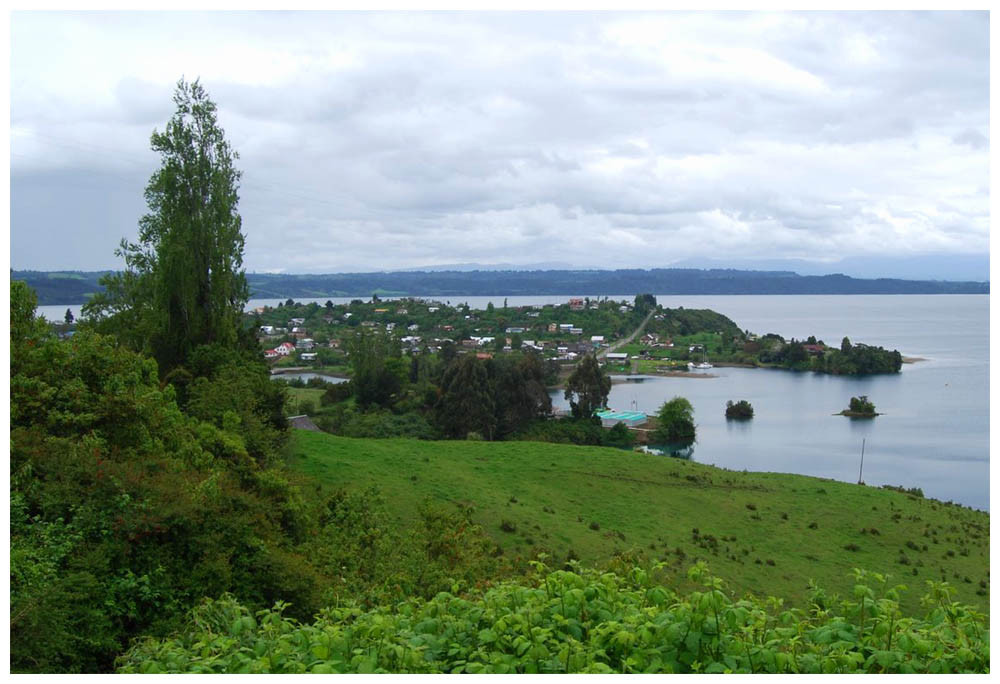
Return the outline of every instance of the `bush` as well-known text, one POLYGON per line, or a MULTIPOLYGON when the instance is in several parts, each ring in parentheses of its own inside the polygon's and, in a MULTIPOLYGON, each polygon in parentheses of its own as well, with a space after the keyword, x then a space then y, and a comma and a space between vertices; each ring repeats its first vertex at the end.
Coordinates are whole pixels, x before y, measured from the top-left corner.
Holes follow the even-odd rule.
POLYGON ((696 673, 985 673, 989 671, 989 624, 986 616, 953 601, 947 584, 930 583, 925 616, 904 619, 899 607, 900 586, 891 586, 884 576, 857 570, 853 597, 829 608, 824 592, 812 586, 809 611, 787 610, 775 598, 733 598, 700 562, 688 571, 688 578, 702 587, 684 594, 664 585, 653 572, 633 564, 623 565, 620 572, 550 571, 539 563, 539 575, 531 582, 505 583, 462 599, 452 592, 365 611, 352 602, 326 609, 314 622, 304 624, 284 617, 282 604, 256 614, 230 596, 206 601, 192 612, 181 632, 172 638, 138 641, 119 662, 120 673, 212 672, 351 673, 696 673))
POLYGON ((604 431, 602 438, 602 445, 617 448, 630 448, 635 445, 636 439, 635 434, 626 427, 624 423, 618 423, 611 428, 604 431))

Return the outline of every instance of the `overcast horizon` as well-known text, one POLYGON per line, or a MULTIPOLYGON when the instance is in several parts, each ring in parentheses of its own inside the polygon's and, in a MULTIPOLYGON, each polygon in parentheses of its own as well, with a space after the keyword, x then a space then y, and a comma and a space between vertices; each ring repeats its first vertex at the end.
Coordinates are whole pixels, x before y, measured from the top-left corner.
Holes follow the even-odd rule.
POLYGON ((17 270, 104 270, 124 267, 113 253, 121 238, 136 239, 146 182, 159 163, 148 138, 172 116, 176 80, 199 78, 214 101, 243 175, 240 192, 247 272, 321 273, 408 270, 459 264, 596 268, 740 267, 871 276, 986 280, 989 254, 989 13, 971 12, 647 13, 11 12, 11 267, 17 270))

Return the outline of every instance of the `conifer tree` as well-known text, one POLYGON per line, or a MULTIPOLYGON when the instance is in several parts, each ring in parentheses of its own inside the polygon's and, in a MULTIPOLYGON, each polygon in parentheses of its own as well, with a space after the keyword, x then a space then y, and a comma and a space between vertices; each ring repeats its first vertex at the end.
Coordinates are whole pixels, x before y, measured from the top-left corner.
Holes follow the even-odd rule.
POLYGON ((436 419, 439 426, 446 435, 453 438, 464 438, 471 432, 476 432, 488 440, 493 439, 496 422, 495 412, 496 406, 486 367, 474 355, 466 355, 455 360, 444 373, 441 384, 441 394, 435 407, 436 419))

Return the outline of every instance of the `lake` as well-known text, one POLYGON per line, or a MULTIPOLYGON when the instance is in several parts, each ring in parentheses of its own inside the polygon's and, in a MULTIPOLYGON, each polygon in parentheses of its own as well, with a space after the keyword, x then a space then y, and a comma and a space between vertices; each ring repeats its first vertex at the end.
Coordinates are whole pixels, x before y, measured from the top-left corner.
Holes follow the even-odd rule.
POLYGON ((298 379, 306 382, 312 379, 318 378, 329 384, 339 384, 347 381, 347 378, 336 377, 320 374, 313 372, 285 372, 283 373, 272 373, 271 378, 273 380, 283 379, 288 380, 298 379))
MULTIPOLYGON (((654 377, 640 382, 615 383, 608 400, 611 408, 655 413, 663 402, 678 395, 692 402, 698 432, 691 459, 735 470, 790 472, 851 482, 858 481, 862 439, 865 443, 863 480, 870 485, 890 484, 921 488, 926 496, 989 510, 989 296, 721 296, 717 297, 657 297, 663 305, 717 310, 752 332, 772 332, 801 339, 811 334, 836 345, 845 334, 854 340, 900 350, 906 356, 920 356, 927 360, 905 365, 899 375, 843 377, 767 369, 712 368, 713 378, 654 377), (847 407, 850 396, 868 395, 882 415, 870 421, 831 415, 847 407), (755 417, 747 422, 727 421, 724 416, 725 401, 746 399, 754 405, 755 417)), ((555 406, 568 406, 560 392, 553 400, 555 406)))
MULTIPOLYGON (((837 346, 845 335, 853 341, 878 345, 927 360, 905 366, 899 375, 850 378, 760 369, 714 368, 712 379, 654 378, 641 383, 615 384, 608 402, 612 408, 655 413, 662 402, 674 396, 684 396, 694 405, 698 434, 692 460, 738 470, 789 472, 857 482, 862 443, 865 439, 864 481, 870 485, 888 484, 922 488, 926 496, 953 501, 984 510, 989 510, 989 297, 985 295, 671 296, 657 295, 657 302, 667 307, 708 308, 727 315, 743 329, 762 334, 770 332, 801 339, 811 335, 837 346), (868 395, 883 415, 867 422, 831 415, 846 407, 851 396, 868 395), (746 423, 726 422, 723 407, 728 400, 748 399, 755 408, 755 419, 746 423)), ((508 306, 567 303, 569 296, 507 296, 508 306)), ((427 298, 484 309, 489 302, 501 307, 505 297, 447 297, 427 298)), ((38 311, 51 320, 61 320, 68 307, 78 316, 79 306, 45 306, 38 311)), ((296 301, 346 303, 355 298, 316 298, 296 301)), ((248 309, 285 300, 250 300, 248 309)), ((566 405, 560 394, 555 405, 566 405)), ((611 299, 633 299, 624 294, 611 299)))

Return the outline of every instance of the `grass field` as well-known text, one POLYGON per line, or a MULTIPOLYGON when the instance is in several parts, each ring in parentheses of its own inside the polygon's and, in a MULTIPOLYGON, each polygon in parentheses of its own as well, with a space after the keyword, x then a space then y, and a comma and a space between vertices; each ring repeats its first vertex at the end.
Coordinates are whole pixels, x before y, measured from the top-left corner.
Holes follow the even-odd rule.
POLYGON ((310 414, 320 407, 320 399, 326 391, 324 389, 302 388, 287 387, 288 398, 286 404, 286 410, 298 414, 300 405, 304 402, 311 402, 313 408, 310 414))
POLYGON ((293 431, 289 454, 291 466, 331 489, 359 489, 375 483, 403 527, 416 520, 418 504, 426 497, 474 507, 474 519, 501 545, 505 553, 526 556, 542 550, 559 560, 572 553, 586 563, 602 565, 621 552, 670 563, 679 577, 699 557, 738 594, 774 595, 801 606, 811 578, 829 594, 850 595, 852 567, 891 574, 893 584, 906 584, 903 607, 916 613, 928 580, 949 581, 961 601, 989 610, 989 517, 986 513, 893 491, 787 474, 735 472, 682 460, 603 448, 523 442, 483 442, 349 439, 316 432, 293 431))

